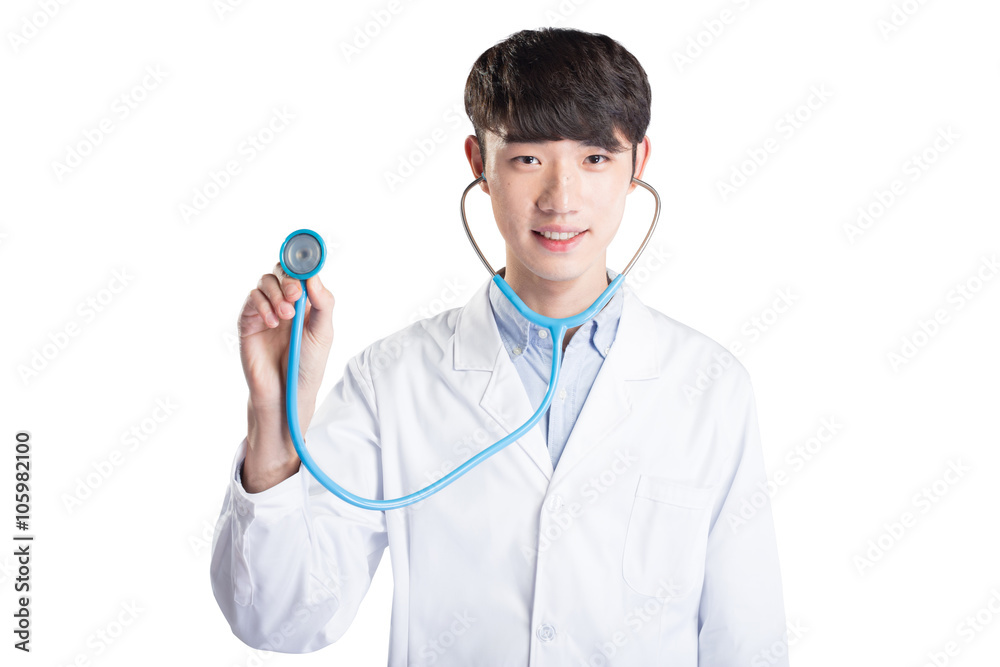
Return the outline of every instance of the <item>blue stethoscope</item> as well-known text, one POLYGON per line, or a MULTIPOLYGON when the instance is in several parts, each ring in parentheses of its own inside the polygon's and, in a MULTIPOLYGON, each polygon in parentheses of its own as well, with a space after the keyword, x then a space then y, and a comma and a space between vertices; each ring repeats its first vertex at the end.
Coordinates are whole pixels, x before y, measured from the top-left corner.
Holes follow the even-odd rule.
POLYGON ((301 281, 302 293, 296 304, 289 347, 286 383, 286 410, 288 425, 294 446, 302 463, 323 486, 339 498, 360 508, 383 511, 408 506, 434 494, 483 461, 519 438, 535 425, 550 406, 559 377, 564 334, 569 329, 583 324, 595 316, 613 296, 642 252, 652 234, 659 216, 660 200, 657 191, 646 183, 633 177, 632 181, 648 190, 655 198, 655 209, 652 223, 638 250, 623 271, 615 277, 590 307, 576 315, 565 318, 552 318, 541 315, 530 309, 491 266, 475 242, 466 217, 465 200, 469 190, 486 177, 482 175, 465 188, 460 203, 462 221, 469 240, 501 291, 524 317, 537 326, 546 328, 552 335, 553 351, 549 385, 541 405, 524 424, 494 444, 476 454, 449 473, 423 489, 396 499, 383 500, 362 498, 341 487, 322 471, 306 449, 298 420, 297 391, 300 349, 307 295, 305 281, 320 271, 325 261, 326 247, 321 237, 314 231, 303 229, 291 233, 281 245, 280 262, 286 274, 301 281))

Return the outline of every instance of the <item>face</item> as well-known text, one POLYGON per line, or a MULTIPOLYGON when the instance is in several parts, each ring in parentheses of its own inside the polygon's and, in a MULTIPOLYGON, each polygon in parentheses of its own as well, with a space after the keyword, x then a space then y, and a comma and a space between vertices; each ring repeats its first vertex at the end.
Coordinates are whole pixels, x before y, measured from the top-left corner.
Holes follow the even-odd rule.
MULTIPOLYGON (((549 141, 534 143, 506 143, 495 133, 485 132, 487 162, 483 166, 487 182, 479 185, 490 195, 495 219, 507 246, 506 278, 533 275, 548 281, 571 281, 594 273, 604 282, 606 250, 616 233, 623 217, 626 195, 636 187, 632 182, 632 150, 622 134, 617 137, 626 150, 617 153, 571 140, 549 141)), ((637 148, 635 177, 640 178, 649 150, 648 136, 637 148)), ((481 158, 473 135, 466 148, 475 173, 479 174, 481 158)))

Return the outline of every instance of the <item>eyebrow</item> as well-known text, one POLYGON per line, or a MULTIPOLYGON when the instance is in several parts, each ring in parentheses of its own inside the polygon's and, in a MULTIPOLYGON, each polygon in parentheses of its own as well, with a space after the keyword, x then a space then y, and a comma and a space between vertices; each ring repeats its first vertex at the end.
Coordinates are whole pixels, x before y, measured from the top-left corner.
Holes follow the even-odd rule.
MULTIPOLYGON (((502 143, 499 147, 501 149, 513 147, 542 145, 541 144, 549 143, 549 140, 541 140, 537 141, 528 141, 506 142, 502 143)), ((618 151, 593 143, 588 143, 584 141, 577 141, 577 147, 582 148, 595 148, 608 151, 608 152, 615 153, 625 152, 631 148, 631 146, 627 146, 618 151)))

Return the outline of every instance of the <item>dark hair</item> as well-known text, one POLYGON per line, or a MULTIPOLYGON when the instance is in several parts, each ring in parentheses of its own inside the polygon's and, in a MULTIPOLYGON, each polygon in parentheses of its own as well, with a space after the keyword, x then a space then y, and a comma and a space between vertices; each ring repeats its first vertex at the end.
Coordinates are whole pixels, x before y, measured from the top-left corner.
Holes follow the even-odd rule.
POLYGON ((466 82, 464 103, 485 160, 486 147, 482 130, 490 130, 508 142, 531 142, 567 139, 587 142, 613 152, 624 150, 613 132, 618 128, 631 143, 634 175, 637 144, 642 141, 650 120, 651 91, 645 71, 635 57, 618 42, 605 35, 564 28, 543 28, 514 33, 484 52, 474 64, 466 82))

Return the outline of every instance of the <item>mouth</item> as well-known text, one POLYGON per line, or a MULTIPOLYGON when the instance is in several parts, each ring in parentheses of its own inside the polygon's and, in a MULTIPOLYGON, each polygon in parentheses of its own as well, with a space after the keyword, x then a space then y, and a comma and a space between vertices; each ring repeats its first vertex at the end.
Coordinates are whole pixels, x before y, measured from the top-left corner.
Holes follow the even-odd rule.
POLYGON ((545 238, 552 240, 567 240, 576 236, 587 230, 575 232, 563 232, 537 231, 533 230, 535 234, 541 235, 545 238))
POLYGON ((587 230, 575 232, 557 232, 532 230, 533 235, 543 247, 551 251, 560 252, 568 251, 580 243, 582 238, 584 238, 587 230))

